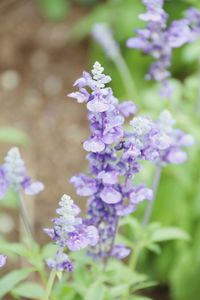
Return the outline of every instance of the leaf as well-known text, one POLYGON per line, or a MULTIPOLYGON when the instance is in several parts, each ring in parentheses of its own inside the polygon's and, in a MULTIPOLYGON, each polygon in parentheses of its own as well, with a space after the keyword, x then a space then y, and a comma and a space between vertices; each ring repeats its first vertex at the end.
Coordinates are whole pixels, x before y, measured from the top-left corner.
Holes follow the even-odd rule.
POLYGON ((108 289, 109 297, 111 299, 119 298, 122 294, 123 295, 128 288, 130 286, 127 284, 118 284, 118 285, 111 287, 108 289))
POLYGON ((33 269, 22 269, 20 270, 15 270, 7 274, 3 277, 0 280, 0 299, 2 299, 2 297, 8 293, 13 290, 14 287, 22 281, 27 278, 28 275, 32 272, 33 272, 33 269))
POLYGON ((42 299, 44 296, 44 290, 39 284, 30 282, 26 282, 24 283, 23 283, 18 286, 13 290, 12 289, 12 294, 16 296, 33 299, 42 299))
POLYGON ((146 248, 156 254, 160 254, 161 253, 161 249, 159 245, 152 243, 151 244, 147 244, 146 248))
POLYGON ((19 243, 11 243, 3 241, 1 241, 0 247, 0 251, 4 253, 11 253, 16 254, 20 256, 25 257, 27 258, 28 256, 28 249, 23 245, 19 243))
POLYGON ((30 143, 30 139, 29 139, 28 135, 21 130, 13 127, 6 126, 4 127, 0 127, 0 142, 13 143, 18 144, 25 145, 30 143))
POLYGON ((66 16, 69 10, 70 4, 70 2, 65 0, 40 0, 40 5, 43 12, 46 17, 53 21, 58 21, 63 20, 66 16))
POLYGON ((189 235, 184 231, 178 228, 174 227, 166 227, 164 228, 160 228, 155 231, 152 235, 151 240, 154 242, 163 242, 169 240, 177 240, 175 239, 189 241, 190 239, 189 235))
POLYGON ((89 287, 88 292, 87 292, 85 297, 83 298, 86 300, 103 300, 104 298, 104 288, 100 281, 99 283, 98 281, 96 282, 95 282, 89 287))
POLYGON ((133 298, 129 298, 126 300, 152 300, 154 299, 146 297, 140 296, 134 296, 133 298))

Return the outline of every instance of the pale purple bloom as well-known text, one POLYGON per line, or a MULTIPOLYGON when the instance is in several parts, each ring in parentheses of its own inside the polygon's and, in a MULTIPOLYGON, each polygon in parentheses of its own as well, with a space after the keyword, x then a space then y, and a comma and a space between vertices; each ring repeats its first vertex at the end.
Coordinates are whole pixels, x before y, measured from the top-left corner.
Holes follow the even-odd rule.
POLYGON ((173 21, 167 31, 169 45, 173 48, 177 48, 180 47, 189 41, 191 35, 191 31, 189 25, 189 21, 185 19, 182 20, 174 21, 173 21))
POLYGON ((73 200, 67 195, 63 195, 59 203, 59 207, 56 211, 58 215, 58 217, 52 220, 54 227, 50 229, 46 228, 45 227, 44 231, 54 242, 58 246, 58 250, 55 255, 54 259, 48 259, 47 262, 48 266, 59 271, 63 271, 65 269, 72 272, 72 264, 68 257, 64 252, 65 248, 67 248, 72 251, 77 251, 84 248, 88 246, 95 246, 98 241, 98 232, 96 228, 91 225, 87 225, 83 219, 79 217, 80 212, 80 208, 74 204, 73 200))
POLYGON ((101 140, 95 137, 93 137, 89 139, 83 143, 83 147, 86 151, 91 152, 100 152, 104 150, 105 148, 105 143, 101 140))
MULTIPOLYGON (((112 89, 104 85, 110 81, 110 77, 103 74, 103 69, 100 64, 96 62, 93 67, 91 74, 84 72, 82 78, 78 79, 74 84, 79 87, 79 93, 83 87, 90 93, 85 98, 88 110, 88 118, 90 126, 91 135, 83 144, 83 148, 90 153, 86 156, 89 162, 89 175, 78 174, 72 177, 71 181, 76 189, 78 195, 90 197, 88 205, 87 218, 90 225, 95 226, 98 230, 99 239, 97 245, 90 247, 90 252, 93 256, 104 257, 110 256, 113 245, 113 240, 116 234, 119 216, 129 214, 136 210, 136 204, 132 205, 129 195, 134 191, 133 182, 133 178, 134 174, 139 172, 140 167, 138 160, 142 159, 142 155, 137 143, 135 146, 126 141, 126 133, 123 128, 124 118, 136 113, 136 105, 130 101, 120 103, 113 95, 112 89)), ((81 229, 76 232, 72 233, 68 242, 68 247, 72 250, 80 249, 81 245, 88 243, 81 229)), ((148 133, 151 129, 152 122, 147 119, 142 119, 144 125, 141 129, 141 133, 148 133)), ((133 126, 135 129, 134 133, 141 134, 138 130, 135 120, 133 126)), ((75 92, 69 95, 75 97, 80 102, 75 92)), ((146 198, 150 197, 148 194, 146 198)))
POLYGON ((127 40, 127 47, 141 50, 144 54, 148 54, 154 58, 155 62, 152 63, 146 76, 146 80, 153 80, 162 83, 161 95, 167 97, 171 96, 172 90, 168 80, 171 75, 170 71, 172 52, 174 48, 178 48, 194 40, 200 36, 200 13, 197 9, 193 8, 188 9, 186 13, 186 18, 173 21, 167 27, 168 14, 163 10, 164 1, 154 1, 142 0, 146 8, 146 12, 139 15, 140 19, 147 23, 144 29, 139 29, 135 30, 137 36, 127 40))
POLYGON ((61 272, 65 270, 69 271, 67 272, 72 272, 73 270, 73 265, 69 258, 67 254, 62 252, 62 250, 58 250, 56 253, 55 257, 54 259, 50 258, 46 260, 46 262, 49 268, 52 269, 57 270, 55 271, 61 272))
POLYGON ((121 193, 114 188, 109 186, 105 186, 107 187, 104 187, 102 191, 100 193, 100 197, 102 200, 104 202, 108 204, 115 204, 121 201, 122 197, 121 193))
MULTIPOLYGON (((117 231, 119 218, 133 213, 141 202, 145 200, 150 201, 153 199, 153 191, 143 185, 135 186, 133 180, 136 174, 140 172, 142 160, 148 160, 159 166, 164 166, 170 163, 180 163, 184 162, 187 156, 182 147, 189 146, 194 142, 192 136, 186 134, 178 129, 174 128, 175 122, 171 115, 168 111, 164 111, 160 114, 159 119, 155 121, 145 116, 134 116, 130 123, 131 126, 124 130, 124 118, 131 115, 135 115, 136 109, 135 105, 129 101, 119 104, 118 100, 114 97, 111 89, 105 86, 105 83, 110 81, 110 77, 103 74, 103 69, 100 64, 96 62, 93 67, 91 74, 83 72, 83 77, 77 80, 75 84, 79 89, 79 93, 83 87, 89 92, 83 101, 87 103, 88 113, 88 118, 90 127, 91 135, 83 144, 83 148, 89 152, 86 157, 89 162, 89 171, 87 175, 81 174, 72 177, 71 181, 74 185, 78 195, 89 197, 86 224, 91 225, 93 229, 91 235, 95 241, 95 246, 88 241, 88 236, 85 234, 87 230, 84 226, 79 227, 69 235, 67 242, 68 248, 73 251, 78 250, 89 245, 90 247, 90 254, 95 257, 106 258, 112 255, 121 259, 130 252, 121 246, 115 245, 114 241, 117 231), (98 241, 96 245, 95 235, 96 228, 98 231, 98 241)), ((151 13, 157 15, 160 11, 160 7, 163 1, 157 1, 158 8, 151 7, 151 13)), ((156 22, 162 22, 165 15, 162 11, 162 16, 161 21, 158 17, 156 22)), ((149 5, 153 5, 154 1, 150 1, 149 5)), ((77 95, 73 93, 69 96, 77 95)), ((80 102, 76 96, 74 97, 80 102)))
POLYGON ((131 252, 131 250, 123 245, 121 244, 116 244, 113 248, 111 252, 111 256, 115 257, 116 258, 121 260, 127 257, 131 252))
POLYGON ((180 164, 184 163, 187 159, 187 153, 180 149, 176 148, 171 148, 167 154, 166 157, 166 161, 173 164, 180 164))
POLYGON ((89 225, 91 226, 83 226, 74 231, 69 233, 67 243, 67 247, 72 251, 76 251, 80 250, 89 246, 94 246, 97 244, 98 240, 98 233, 97 229, 93 226, 89 225))
POLYGON ((0 254, 0 268, 4 266, 6 264, 7 256, 2 254, 0 254))
POLYGON ((133 204, 137 204, 141 202, 146 199, 147 200, 152 200, 153 198, 153 193, 151 189, 141 186, 133 190, 130 194, 130 202, 133 204))
POLYGON ((14 147, 9 150, 5 158, 5 162, 4 163, 0 168, 0 198, 2 198, 6 193, 9 188, 13 188, 16 192, 20 192, 21 189, 23 189, 26 195, 35 195, 41 192, 44 188, 44 187, 43 183, 39 182, 40 181, 32 182, 31 178, 27 175, 27 172, 24 161, 22 159, 18 148, 14 147))
POLYGON ((0 167, 0 199, 4 197, 9 187, 9 184, 5 177, 5 172, 3 167, 0 167))
POLYGON ((191 42, 198 38, 199 38, 200 34, 200 11, 197 9, 193 7, 190 7, 186 12, 186 19, 188 20, 191 30, 190 40, 191 42))
POLYGON ((98 188, 97 189, 97 184, 95 180, 95 179, 89 177, 83 174, 79 174, 77 175, 72 177, 70 181, 76 188, 77 194, 81 196, 87 197, 92 195, 96 193, 98 188))
POLYGON ((131 101, 126 101, 118 104, 118 109, 122 115, 122 116, 127 117, 132 116, 130 115, 135 115, 137 111, 137 106, 131 101))

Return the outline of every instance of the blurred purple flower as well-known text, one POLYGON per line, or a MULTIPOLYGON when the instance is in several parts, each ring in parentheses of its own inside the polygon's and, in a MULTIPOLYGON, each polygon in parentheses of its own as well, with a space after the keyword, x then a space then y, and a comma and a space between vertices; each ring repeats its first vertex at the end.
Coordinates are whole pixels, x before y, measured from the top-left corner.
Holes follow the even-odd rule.
POLYGON ((7 256, 2 254, 0 254, 0 268, 4 266, 5 265, 7 260, 7 256))
POLYGON ((35 195, 41 192, 44 188, 44 187, 43 183, 39 182, 40 181, 32 182, 30 177, 27 174, 24 161, 22 159, 18 148, 14 147, 9 150, 5 158, 5 162, 4 163, 0 168, 0 198, 2 198, 6 193, 9 188, 13 188, 16 192, 18 192, 22 189, 24 190, 25 194, 31 195, 35 195))

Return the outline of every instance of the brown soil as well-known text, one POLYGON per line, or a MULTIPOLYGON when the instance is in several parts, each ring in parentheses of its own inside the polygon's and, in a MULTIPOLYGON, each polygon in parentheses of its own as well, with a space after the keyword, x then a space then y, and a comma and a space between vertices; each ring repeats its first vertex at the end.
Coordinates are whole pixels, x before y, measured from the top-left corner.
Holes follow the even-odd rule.
MULTIPOLYGON (((66 21, 59 23, 52 23, 42 17, 35 1, 23 1, 19 0, 17 4, 11 1, 3 1, 0 5, 0 36, 1 40, 0 57, 0 126, 11 126, 21 129, 27 133, 31 140, 31 146, 21 149, 24 157, 27 162, 27 166, 34 177, 43 181, 46 187, 45 191, 35 199, 35 225, 37 238, 40 242, 44 242, 45 238, 41 228, 48 225, 55 212, 58 200, 63 193, 68 193, 75 197, 73 188, 69 183, 70 177, 75 173, 83 170, 86 164, 81 143, 87 135, 86 115, 83 106, 79 105, 74 101, 66 97, 66 94, 73 90, 72 86, 75 79, 80 75, 86 64, 87 52, 87 45, 73 44, 68 38, 71 27, 85 14, 84 8, 74 7, 66 21), (15 87, 7 88, 5 81, 7 69, 15 72, 19 82, 15 87)), ((1 144, 0 154, 2 158, 10 145, 1 144)))

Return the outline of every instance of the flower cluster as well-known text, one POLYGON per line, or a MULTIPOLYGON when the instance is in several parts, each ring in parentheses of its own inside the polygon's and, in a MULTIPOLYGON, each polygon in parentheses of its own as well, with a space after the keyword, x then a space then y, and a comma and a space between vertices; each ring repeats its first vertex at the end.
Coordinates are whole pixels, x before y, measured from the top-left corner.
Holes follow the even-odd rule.
POLYGON ((43 183, 39 182, 40 181, 32 182, 31 179, 27 174, 25 164, 20 155, 20 153, 18 148, 14 147, 9 150, 5 158, 4 163, 4 164, 0 166, 0 198, 4 197, 9 188, 13 188, 16 192, 20 192, 22 188, 27 195, 35 195, 42 191, 44 187, 43 183))
POLYGON ((184 163, 187 159, 187 153, 181 148, 191 146, 194 142, 193 136, 189 134, 185 134, 181 129, 174 128, 175 122, 171 115, 169 111, 165 110, 159 116, 158 120, 154 121, 146 117, 136 117, 130 122, 132 129, 129 134, 129 141, 124 144, 125 150, 127 147, 126 155, 136 157, 140 159, 152 161, 157 165, 164 166, 169 163, 174 164, 179 164, 184 163))
POLYGON ((150 0, 143 0, 143 4, 146 6, 147 10, 145 13, 139 15, 139 18, 147 23, 145 29, 136 29, 137 37, 129 38, 126 45, 130 48, 140 49, 143 53, 151 55, 156 61, 152 64, 146 77, 148 79, 157 81, 163 83, 163 92, 167 97, 171 93, 168 79, 170 76, 169 68, 171 64, 172 49, 180 47, 186 43, 190 42, 199 36, 200 32, 200 12, 197 10, 192 8, 187 11, 186 18, 174 21, 167 27, 168 14, 163 10, 164 0, 158 0, 154 1, 150 0))
POLYGON ((84 248, 88 246, 95 246, 98 240, 98 234, 97 229, 93 226, 87 225, 83 219, 78 216, 80 212, 80 208, 74 204, 73 200, 66 194, 62 196, 62 197, 59 203, 59 207, 56 211, 59 216, 52 220, 54 227, 50 229, 43 229, 51 238, 58 247, 58 250, 56 254, 54 259, 48 259, 47 263, 49 267, 57 270, 58 271, 62 271, 66 269, 71 272, 73 268, 72 264, 67 254, 64 253, 65 247, 71 251, 77 251, 84 248))
MULTIPOLYGON (((124 118, 135 113, 136 109, 135 104, 130 101, 120 104, 113 94, 111 88, 105 87, 106 83, 110 82, 111 78, 103 74, 103 69, 100 64, 96 62, 93 67, 92 74, 84 72, 82 77, 75 82, 75 86, 78 86, 79 91, 70 94, 69 96, 76 98, 78 102, 86 102, 88 110, 88 117, 90 125, 91 135, 88 140, 84 142, 83 146, 85 150, 89 152, 87 156, 89 163, 90 176, 83 174, 74 175, 71 180, 80 196, 89 197, 88 212, 88 217, 89 223, 94 225, 98 228, 99 236, 99 240, 98 245, 91 250, 92 253, 102 257, 113 255, 117 256, 119 245, 114 245, 114 240, 117 229, 119 216, 129 213, 135 210, 137 203, 145 199, 152 199, 152 191, 142 186, 132 188, 133 175, 138 171, 138 164, 123 160, 118 154, 117 144, 118 146, 125 135, 123 127, 124 118), (131 201, 129 206, 125 203, 131 201)), ((128 249, 123 252, 129 254, 128 249)))
POLYGON ((69 96, 74 98, 79 102, 85 102, 88 109, 88 117, 90 125, 91 135, 83 144, 84 149, 89 152, 87 156, 89 163, 89 174, 78 174, 71 178, 71 182, 75 187, 78 195, 88 198, 88 222, 98 228, 99 238, 98 244, 89 251, 96 256, 106 258, 109 256, 114 256, 118 258, 123 258, 129 254, 129 250, 122 245, 115 245, 114 241, 117 231, 119 218, 127 215, 135 211, 138 204, 146 199, 151 201, 153 197, 153 191, 142 184, 135 186, 134 181, 135 174, 139 172, 141 168, 141 160, 151 160, 156 164, 164 165, 168 163, 181 163, 185 161, 187 157, 185 152, 182 150, 182 146, 190 146, 193 142, 193 138, 179 130, 173 128, 174 122, 169 112, 163 112, 157 121, 153 121, 146 117, 138 117, 134 116, 130 123, 130 129, 126 132, 123 127, 125 117, 135 114, 136 108, 134 104, 130 101, 119 104, 111 89, 104 85, 110 81, 110 77, 103 74, 103 69, 100 64, 96 62, 93 67, 91 74, 83 71, 83 76, 74 83, 79 88, 78 92, 71 93, 69 96))
POLYGON ((7 256, 6 256, 2 254, 0 254, 0 269, 2 267, 6 264, 7 256))

